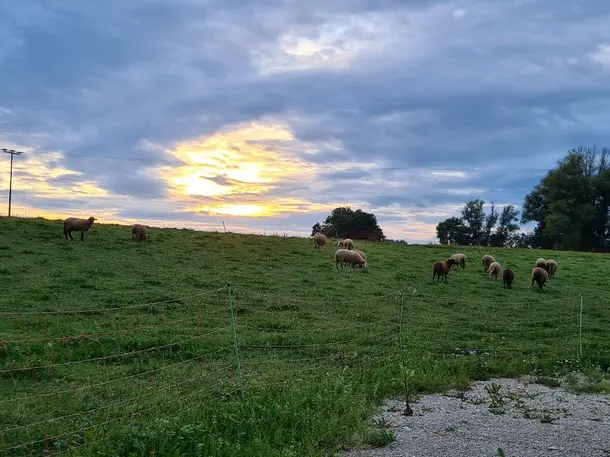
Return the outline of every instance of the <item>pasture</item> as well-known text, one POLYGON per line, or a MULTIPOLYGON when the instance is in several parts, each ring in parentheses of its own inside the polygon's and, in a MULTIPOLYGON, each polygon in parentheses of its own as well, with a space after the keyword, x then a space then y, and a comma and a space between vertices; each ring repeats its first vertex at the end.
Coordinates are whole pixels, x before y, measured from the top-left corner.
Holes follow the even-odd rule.
POLYGON ((610 367, 610 299, 608 295, 610 256, 597 254, 356 242, 356 248, 366 252, 369 269, 334 269, 335 239, 321 250, 314 250, 311 239, 252 236, 184 230, 149 228, 149 242, 132 243, 129 227, 95 223, 83 240, 64 241, 61 222, 38 219, 0 219, 0 456, 63 455, 94 456, 276 456, 329 455, 346 447, 376 443, 379 434, 366 422, 384 396, 414 394, 467 386, 471 381, 520 374, 558 375, 581 369, 594 377, 610 367), (487 253, 517 273, 512 290, 506 290, 483 271, 480 258, 487 253), (530 288, 530 274, 537 257, 556 258, 560 268, 542 291, 530 288), (461 251, 469 257, 466 269, 453 268, 446 283, 432 283, 432 263, 461 251))

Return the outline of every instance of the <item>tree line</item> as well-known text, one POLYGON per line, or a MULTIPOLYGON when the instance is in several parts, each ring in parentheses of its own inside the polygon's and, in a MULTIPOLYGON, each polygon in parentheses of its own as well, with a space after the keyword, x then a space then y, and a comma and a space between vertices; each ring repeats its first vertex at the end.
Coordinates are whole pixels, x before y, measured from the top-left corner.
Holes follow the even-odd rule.
POLYGON ((499 214, 492 201, 487 214, 484 209, 485 202, 479 198, 465 203, 460 217, 450 217, 436 225, 436 234, 441 244, 474 245, 501 247, 525 247, 570 250, 593 250, 610 248, 610 149, 580 146, 569 151, 566 156, 558 161, 556 167, 548 171, 538 184, 525 196, 521 213, 512 205, 505 205, 499 214), (521 232, 518 222, 523 223, 536 222, 534 230, 530 233, 521 232))
POLYGON ((316 222, 312 228, 312 235, 319 232, 324 234, 330 238, 348 238, 362 240, 383 241, 387 238, 379 226, 375 215, 358 209, 354 211, 349 207, 339 207, 334 209, 322 224, 316 222))

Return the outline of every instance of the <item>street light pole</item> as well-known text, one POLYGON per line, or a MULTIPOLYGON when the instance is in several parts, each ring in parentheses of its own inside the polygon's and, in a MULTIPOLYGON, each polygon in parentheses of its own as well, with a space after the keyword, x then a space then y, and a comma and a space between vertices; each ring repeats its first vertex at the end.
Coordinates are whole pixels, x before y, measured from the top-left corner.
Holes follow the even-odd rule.
POLYGON ((24 153, 23 152, 10 149, 2 148, 2 152, 6 153, 11 155, 10 164, 10 170, 9 191, 8 214, 9 218, 11 215, 12 193, 12 184, 13 168, 13 164, 14 156, 17 155, 21 155, 24 153))

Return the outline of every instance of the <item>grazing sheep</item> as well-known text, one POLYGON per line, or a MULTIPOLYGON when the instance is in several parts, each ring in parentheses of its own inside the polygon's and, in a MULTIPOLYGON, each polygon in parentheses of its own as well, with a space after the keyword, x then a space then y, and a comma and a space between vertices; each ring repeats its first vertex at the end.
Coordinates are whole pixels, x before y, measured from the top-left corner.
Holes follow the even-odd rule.
POLYGON ((344 249, 351 250, 354 248, 354 244, 353 240, 348 238, 348 239, 339 240, 338 242, 338 246, 344 249))
POLYGON ((146 240, 148 235, 147 228, 147 227, 141 224, 133 224, 131 227, 132 241, 138 241, 138 242, 146 240))
POLYGON ((498 262, 494 261, 489 265, 488 272, 489 273, 491 278, 495 280, 497 280, 501 274, 502 272, 502 268, 500 264, 498 262))
POLYGON ((71 232, 76 231, 81 231, 81 241, 84 241, 84 232, 87 232, 93 224, 96 219, 93 217, 89 217, 88 219, 84 219, 73 217, 69 217, 64 220, 64 224, 63 233, 67 241, 69 235, 69 237, 72 241, 73 239, 71 232))
POLYGON ((512 284, 514 281, 515 276, 514 272, 511 268, 507 268, 505 269, 504 269, 502 274, 503 280, 503 288, 507 288, 511 289, 512 288, 512 284))
POLYGON ((323 234, 319 232, 318 232, 313 235, 313 238, 314 248, 318 249, 316 248, 322 249, 323 246, 328 243, 328 238, 323 234))
POLYGON ((434 281, 435 275, 437 278, 437 282, 440 281, 442 275, 444 278, 444 282, 447 282, 447 276, 453 265, 455 265, 458 263, 452 258, 450 258, 445 261, 438 261, 433 264, 433 275, 432 280, 434 281))
POLYGON ((456 254, 454 254, 450 257, 457 263, 453 265, 456 266, 458 264, 464 269, 466 265, 466 261, 467 259, 465 255, 460 253, 456 254))
POLYGON ((484 255, 482 258, 482 264, 484 268, 484 270, 486 273, 489 269, 490 264, 496 261, 495 257, 490 255, 484 255))
POLYGON ((336 268, 338 269, 338 265, 341 264, 342 270, 347 263, 353 267, 357 264, 361 269, 362 267, 367 268, 368 265, 366 261, 358 252, 345 249, 338 249, 335 253, 336 268))
POLYGON ((531 287, 533 287, 535 281, 538 285, 540 290, 544 286, 546 286, 546 282, 548 279, 548 274, 546 270, 540 267, 534 267, 532 271, 532 278, 531 287))
POLYGON ((366 254, 362 251, 358 250, 354 250, 354 252, 356 252, 362 256, 365 261, 367 260, 366 254))
POLYGON ((541 268, 546 269, 547 261, 543 258, 538 258, 536 262, 536 267, 540 267, 541 268))
POLYGON ((546 270, 548 273, 550 277, 554 277, 558 267, 558 264, 556 260, 552 259, 548 259, 547 262, 547 266, 546 270))

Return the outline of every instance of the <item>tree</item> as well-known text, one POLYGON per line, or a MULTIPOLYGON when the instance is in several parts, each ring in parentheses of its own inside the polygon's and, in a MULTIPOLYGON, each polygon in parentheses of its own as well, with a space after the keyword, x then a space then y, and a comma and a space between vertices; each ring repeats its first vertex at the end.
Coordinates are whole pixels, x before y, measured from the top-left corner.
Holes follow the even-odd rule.
POLYGON ((321 227, 321 231, 328 236, 332 233, 330 236, 337 236, 342 238, 363 239, 382 241, 386 238, 378 224, 375 214, 365 212, 359 209, 355 211, 348 207, 339 207, 332 210, 330 215, 326 219, 321 227))
POLYGON ((497 210, 495 209, 495 205, 492 200, 491 205, 490 213, 485 217, 484 230, 483 229, 485 245, 489 246, 491 242, 492 231, 496 224, 499 216, 497 210))
POLYGON ((463 220, 469 229, 471 238, 471 244, 480 244, 483 226, 485 219, 485 214, 483 209, 484 201, 479 199, 474 200, 470 201, 465 204, 461 214, 463 220))
POLYGON ((469 244, 468 227, 465 226, 460 218, 455 217, 451 217, 439 223, 436 228, 436 234, 441 244, 451 244, 460 245, 469 244))
POLYGON ((560 247, 564 249, 587 250, 597 247, 608 246, 610 235, 610 149, 605 148, 600 151, 594 147, 580 146, 569 151, 565 157, 558 161, 556 168, 549 171, 541 181, 524 199, 521 222, 537 222, 533 235, 535 243, 544 248, 560 247))
POLYGON ((490 245, 498 247, 506 246, 510 244, 509 242, 514 241, 514 236, 519 229, 519 225, 517 223, 519 219, 519 212, 514 205, 505 205, 499 217, 499 225, 496 230, 496 233, 492 235, 490 245))

